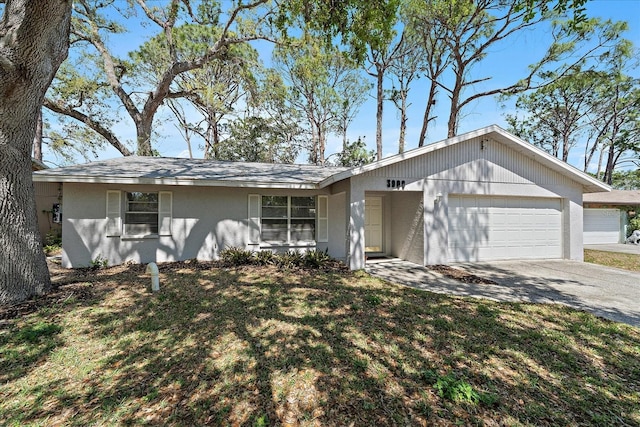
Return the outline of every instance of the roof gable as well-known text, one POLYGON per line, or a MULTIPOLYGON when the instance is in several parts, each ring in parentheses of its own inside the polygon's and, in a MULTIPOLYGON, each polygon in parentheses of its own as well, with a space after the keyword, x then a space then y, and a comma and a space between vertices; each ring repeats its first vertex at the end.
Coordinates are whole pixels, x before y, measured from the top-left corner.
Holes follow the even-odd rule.
MULTIPOLYGON (((519 154, 524 158, 529 159, 529 168, 542 166, 554 172, 583 186, 584 192, 596 192, 609 191, 610 189, 607 185, 552 156, 539 148, 507 132, 495 124, 478 130, 457 136, 381 160, 358 168, 354 168, 331 176, 322 182, 320 186, 326 186, 338 181, 359 175, 370 173, 374 174, 384 168, 391 167, 400 163, 414 160, 419 163, 426 162, 416 158, 454 147, 458 148, 470 140, 476 140, 480 143, 474 146, 476 150, 481 150, 484 144, 489 144, 494 141, 505 146, 519 154)), ((460 151, 453 153, 453 158, 443 161, 436 161, 441 169, 457 167, 461 163, 460 151)), ((469 151, 473 156, 469 158, 470 162, 482 157, 479 153, 469 151)), ((500 164, 505 160, 497 160, 492 162, 501 168, 506 165, 500 164)), ((425 169, 421 170, 422 177, 430 175, 430 171, 425 169)))

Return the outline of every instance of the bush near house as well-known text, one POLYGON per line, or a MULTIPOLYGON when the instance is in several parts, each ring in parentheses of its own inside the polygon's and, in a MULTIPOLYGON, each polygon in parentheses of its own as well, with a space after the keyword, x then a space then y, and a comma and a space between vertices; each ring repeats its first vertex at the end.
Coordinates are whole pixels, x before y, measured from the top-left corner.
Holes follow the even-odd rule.
POLYGON ((627 230, 627 237, 632 234, 634 230, 640 230, 640 216, 636 216, 636 217, 630 219, 629 222, 629 226, 627 230))

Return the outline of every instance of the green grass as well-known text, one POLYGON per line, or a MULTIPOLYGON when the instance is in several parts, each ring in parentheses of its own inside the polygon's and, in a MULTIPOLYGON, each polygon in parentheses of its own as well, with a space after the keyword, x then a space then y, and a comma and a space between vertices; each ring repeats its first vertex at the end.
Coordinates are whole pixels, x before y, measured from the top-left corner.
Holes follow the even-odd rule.
POLYGON ((584 261, 605 266, 618 268, 633 271, 640 271, 640 255, 632 254, 609 252, 593 250, 584 250, 584 261))
POLYGON ((161 265, 161 292, 152 295, 147 289, 149 279, 141 266, 112 267, 83 276, 81 272, 62 272, 53 279, 62 285, 57 296, 35 305, 18 317, 0 320, 0 425, 237 425, 260 426, 289 425, 315 426, 372 425, 640 425, 640 329, 606 320, 559 305, 500 303, 490 301, 449 297, 388 284, 362 273, 282 271, 274 267, 217 268, 201 264, 161 265))

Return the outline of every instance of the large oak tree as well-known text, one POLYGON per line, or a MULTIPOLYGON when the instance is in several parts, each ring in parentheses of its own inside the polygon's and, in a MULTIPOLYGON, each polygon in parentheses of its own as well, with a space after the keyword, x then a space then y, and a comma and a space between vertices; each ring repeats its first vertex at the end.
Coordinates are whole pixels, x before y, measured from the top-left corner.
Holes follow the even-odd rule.
POLYGON ((32 179, 31 154, 39 114, 45 93, 60 65, 67 57, 72 0, 7 0, 4 5, 0 27, 0 219, 0 304, 23 300, 33 295, 46 293, 51 285, 48 271, 38 231, 32 179))

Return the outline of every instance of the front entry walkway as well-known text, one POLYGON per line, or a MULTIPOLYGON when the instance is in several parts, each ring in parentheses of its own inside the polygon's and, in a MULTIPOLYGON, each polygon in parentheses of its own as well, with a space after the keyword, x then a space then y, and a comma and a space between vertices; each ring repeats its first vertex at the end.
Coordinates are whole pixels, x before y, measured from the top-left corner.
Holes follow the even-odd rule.
POLYGON ((392 282, 432 292, 489 299, 500 301, 542 303, 559 303, 578 309, 587 311, 602 317, 640 327, 640 305, 637 300, 640 293, 640 274, 632 272, 585 263, 563 260, 521 261, 505 261, 459 264, 451 265, 480 277, 494 281, 497 284, 464 283, 418 265, 398 259, 367 261, 366 271, 373 275, 392 282))

